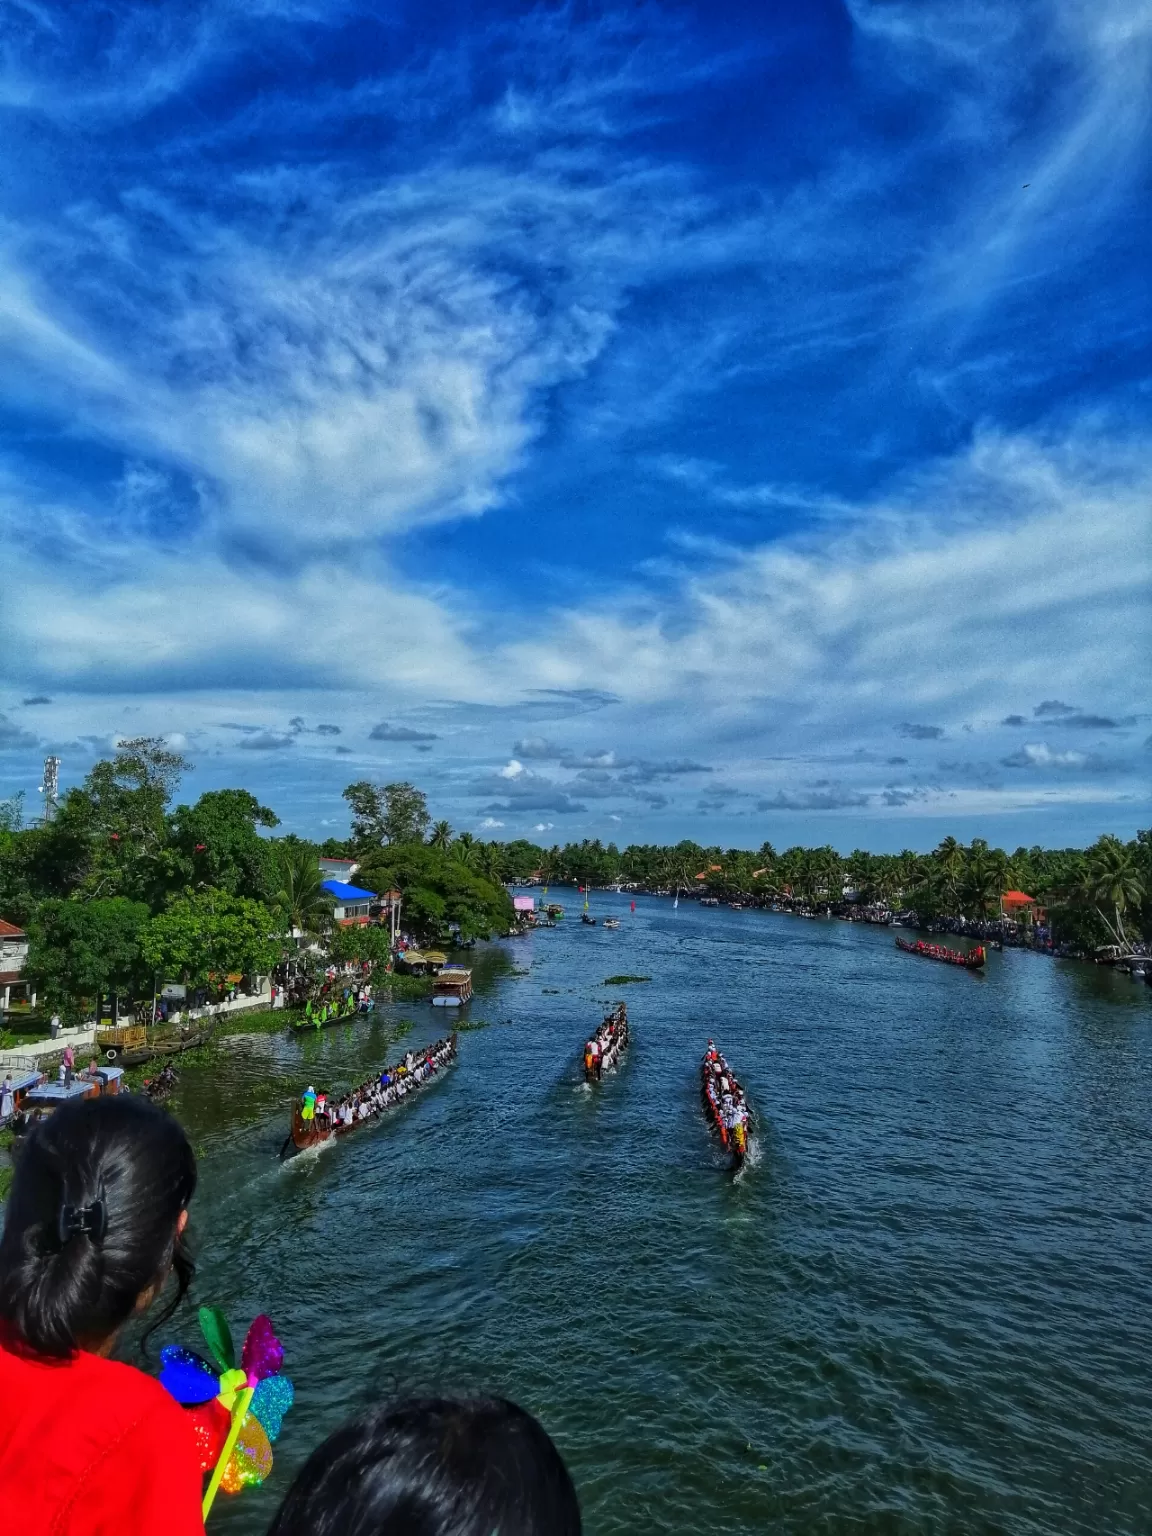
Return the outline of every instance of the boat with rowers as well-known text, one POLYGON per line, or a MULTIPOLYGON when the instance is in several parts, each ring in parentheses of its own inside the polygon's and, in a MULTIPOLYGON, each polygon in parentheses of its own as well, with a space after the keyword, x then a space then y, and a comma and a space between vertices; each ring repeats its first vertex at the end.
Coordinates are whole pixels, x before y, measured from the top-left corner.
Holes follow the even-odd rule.
MULTIPOLYGON (((374 1003, 370 996, 359 997, 353 988, 346 988, 341 994, 329 989, 315 999, 308 999, 303 1016, 293 1021, 290 1027, 295 1032, 324 1029, 372 1011, 374 1003)), ((362 992, 369 993, 370 989, 362 988, 362 992)))
POLYGON ((454 1034, 418 1051, 408 1051, 402 1061, 384 1068, 339 1099, 311 1088, 305 1090, 294 1106, 291 1130, 281 1151, 282 1158, 361 1128, 425 1088, 456 1056, 458 1037, 454 1034))
POLYGON ((749 1111, 743 1089, 723 1056, 709 1039, 701 1064, 701 1093, 704 1112, 725 1151, 732 1153, 732 1171, 737 1171, 743 1164, 747 1154, 749 1111))
POLYGON ((613 1068, 629 1043, 629 1031, 626 1004, 621 1001, 604 1018, 593 1035, 587 1042, 584 1049, 584 1067, 586 1083, 599 1082, 605 1070, 613 1068))
POLYGON ((895 944, 898 949, 930 959, 972 970, 979 969, 985 965, 986 953, 982 943, 966 953, 950 949, 941 945, 925 943, 922 939, 912 942, 896 937, 895 944))

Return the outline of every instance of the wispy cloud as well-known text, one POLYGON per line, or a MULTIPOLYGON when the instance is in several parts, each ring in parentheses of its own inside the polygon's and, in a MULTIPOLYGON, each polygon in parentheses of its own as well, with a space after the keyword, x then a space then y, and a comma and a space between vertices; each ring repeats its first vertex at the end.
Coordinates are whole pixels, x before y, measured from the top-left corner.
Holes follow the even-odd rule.
MULTIPOLYGON (((527 832, 553 811, 591 835, 622 815, 633 831, 700 814, 729 822, 982 815, 1147 803, 1136 768, 1067 742, 1118 741, 1146 716, 1148 411, 1137 380, 1148 337, 1138 175, 1150 141, 1140 75, 1152 38, 1145 6, 851 5, 852 51, 813 16, 718 46, 692 16, 645 10, 485 12, 451 29, 308 0, 107 9, 69 24, 31 2, 0 28, 0 94, 11 130, 0 183, 0 333, 10 358, 0 487, 5 675, 68 741, 110 739, 123 715, 222 755, 212 772, 273 776, 311 817, 368 742, 410 745, 430 790, 461 823, 484 814, 527 832), (746 137, 719 152, 710 127, 720 103, 746 137), (787 144, 769 104, 793 82, 787 144)), ((0 731, 13 775, 33 772, 40 739, 8 722, 0 731)))

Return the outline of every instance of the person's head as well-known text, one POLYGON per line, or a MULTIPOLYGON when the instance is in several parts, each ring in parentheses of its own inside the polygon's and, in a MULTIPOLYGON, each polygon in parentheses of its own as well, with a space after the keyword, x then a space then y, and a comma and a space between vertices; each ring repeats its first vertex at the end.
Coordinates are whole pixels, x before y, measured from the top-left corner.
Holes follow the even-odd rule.
POLYGON ((494 1536, 580 1536, 581 1520, 576 1490, 558 1451, 539 1423, 516 1404, 502 1399, 414 1399, 392 1403, 341 1428, 314 1452, 295 1479, 270 1527, 269 1536, 494 1536))
POLYGON ((168 1318, 188 1289, 194 1269, 182 1235, 196 1182, 196 1162, 190 1145, 177 1120, 142 1098, 118 1096, 68 1102, 33 1128, 19 1154, 0 1241, 0 1320, 23 1346, 41 1355, 65 1358, 78 1348, 104 1349, 131 1315, 150 1306, 173 1269, 177 1279, 177 1295, 152 1326, 168 1318))

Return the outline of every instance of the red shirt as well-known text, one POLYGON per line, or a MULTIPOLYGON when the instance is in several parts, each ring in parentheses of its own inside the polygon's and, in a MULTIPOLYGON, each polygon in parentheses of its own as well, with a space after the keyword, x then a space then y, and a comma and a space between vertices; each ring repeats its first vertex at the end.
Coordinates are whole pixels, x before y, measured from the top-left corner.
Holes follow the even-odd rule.
POLYGON ((13 1354, 0 1345, 0 1522, 6 1536, 175 1536, 204 1536, 200 1511, 203 1482, 196 1445, 184 1411, 156 1380, 129 1366, 82 1351, 69 1361, 55 1362, 13 1354))

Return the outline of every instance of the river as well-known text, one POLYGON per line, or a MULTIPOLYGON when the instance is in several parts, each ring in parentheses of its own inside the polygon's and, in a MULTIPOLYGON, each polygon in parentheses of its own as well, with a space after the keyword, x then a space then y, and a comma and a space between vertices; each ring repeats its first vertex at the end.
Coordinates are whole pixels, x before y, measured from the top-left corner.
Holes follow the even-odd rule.
POLYGON ((458 1064, 414 1103, 344 1143, 279 1164, 291 1086, 346 1083, 382 1060, 389 1023, 414 1019, 411 1041, 432 1039, 446 1016, 421 1002, 305 1040, 251 1035, 229 1043, 229 1071, 189 1068, 176 1103, 200 1153, 201 1185, 194 1208, 200 1298, 224 1306, 237 1328, 265 1308, 281 1331, 297 1393, 268 1486, 225 1503, 214 1530, 260 1533, 299 1462, 340 1421, 392 1391, 496 1391, 530 1406, 557 1440, 578 1482, 590 1536, 643 1533, 1142 1533, 1152 1527, 1152 1242, 1152 992, 1108 972, 1009 950, 977 976, 898 953, 887 930, 654 899, 595 894, 594 909, 622 917, 620 931, 580 926, 575 893, 563 892, 570 914, 557 928, 475 952, 477 993, 467 1013, 488 1027, 461 1035, 458 1064), (723 1171, 698 1107, 698 1057, 711 1033, 744 1082, 759 1122, 749 1166, 735 1181, 723 1171), (607 1002, 626 996, 634 1038, 621 1070, 593 1091, 581 1083, 579 1048, 607 1002), (605 987, 617 972, 651 976, 649 983, 605 987))

